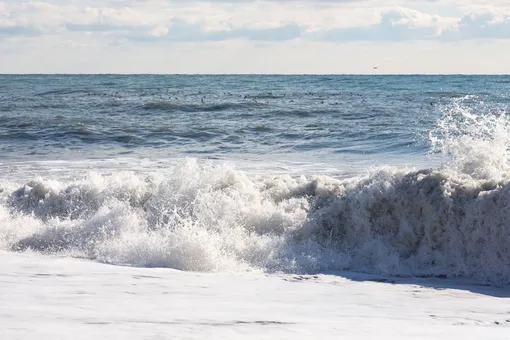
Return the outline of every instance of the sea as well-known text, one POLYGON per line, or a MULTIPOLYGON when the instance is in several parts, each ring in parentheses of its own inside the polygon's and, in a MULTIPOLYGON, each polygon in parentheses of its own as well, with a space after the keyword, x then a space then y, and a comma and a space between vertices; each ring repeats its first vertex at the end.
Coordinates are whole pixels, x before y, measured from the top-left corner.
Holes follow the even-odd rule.
POLYGON ((510 76, 417 75, 0 75, 0 250, 40 257, 53 256, 75 258, 118 266, 169 268, 195 272, 246 272, 312 274, 345 271, 400 277, 434 277, 471 280, 491 284, 510 284, 510 76))

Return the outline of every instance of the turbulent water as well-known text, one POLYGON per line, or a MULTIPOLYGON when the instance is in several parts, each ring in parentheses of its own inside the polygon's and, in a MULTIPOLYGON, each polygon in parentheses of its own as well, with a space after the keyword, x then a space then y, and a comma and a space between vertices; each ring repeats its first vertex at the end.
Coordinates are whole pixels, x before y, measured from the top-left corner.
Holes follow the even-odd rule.
POLYGON ((2 76, 0 83, 0 249, 76 256, 114 264, 165 267, 199 271, 246 271, 309 273, 348 270, 394 275, 463 277, 491 283, 510 283, 510 168, 508 162, 510 139, 510 77, 502 76, 162 76, 2 76))

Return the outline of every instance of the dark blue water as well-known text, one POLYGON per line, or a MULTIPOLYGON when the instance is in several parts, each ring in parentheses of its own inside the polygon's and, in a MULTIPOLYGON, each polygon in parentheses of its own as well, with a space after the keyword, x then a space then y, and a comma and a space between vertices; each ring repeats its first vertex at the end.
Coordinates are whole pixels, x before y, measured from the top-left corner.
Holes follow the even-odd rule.
POLYGON ((430 150, 428 135, 452 101, 474 95, 477 99, 468 105, 482 105, 488 110, 506 110, 509 104, 510 78, 505 76, 260 76, 256 75, 222 76, 139 75, 0 75, 0 158, 5 159, 62 159, 131 156, 163 157, 181 155, 216 158, 268 156, 337 162, 372 160, 395 162, 399 160, 420 161, 430 150))

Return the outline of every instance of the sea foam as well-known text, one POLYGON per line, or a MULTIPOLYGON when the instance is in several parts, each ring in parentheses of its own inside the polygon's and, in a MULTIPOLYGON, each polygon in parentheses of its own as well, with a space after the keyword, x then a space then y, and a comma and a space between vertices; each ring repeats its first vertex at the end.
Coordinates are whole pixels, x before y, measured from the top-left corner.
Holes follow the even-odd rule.
POLYGON ((34 251, 87 258, 107 263, 151 267, 157 266, 196 271, 235 271, 258 270, 269 272, 314 273, 335 270, 351 270, 390 275, 465 277, 484 282, 510 283, 510 252, 508 156, 508 119, 505 115, 482 112, 477 115, 467 110, 459 101, 445 110, 445 115, 431 134, 432 145, 443 155, 443 165, 435 169, 413 170, 388 167, 376 169, 348 180, 324 176, 252 175, 225 164, 215 165, 192 158, 184 160, 174 168, 151 175, 142 175, 129 172, 93 173, 79 179, 38 179, 19 185, 11 181, 3 181, 0 190, 0 248, 16 251, 34 251))

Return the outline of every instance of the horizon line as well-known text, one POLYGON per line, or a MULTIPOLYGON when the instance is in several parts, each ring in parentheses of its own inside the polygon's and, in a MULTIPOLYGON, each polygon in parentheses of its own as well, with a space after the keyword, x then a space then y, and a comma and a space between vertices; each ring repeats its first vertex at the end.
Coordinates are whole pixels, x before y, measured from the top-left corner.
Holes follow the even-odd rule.
POLYGON ((182 76, 509 76, 510 73, 100 73, 73 73, 69 72, 43 73, 0 73, 1 76, 10 75, 8 76, 16 75, 20 76, 37 75, 68 75, 77 76, 81 75, 85 76, 92 75, 114 75, 123 76, 146 75, 182 76))

